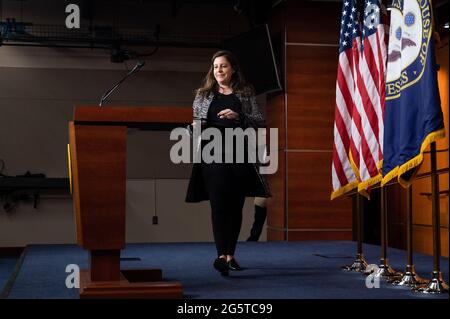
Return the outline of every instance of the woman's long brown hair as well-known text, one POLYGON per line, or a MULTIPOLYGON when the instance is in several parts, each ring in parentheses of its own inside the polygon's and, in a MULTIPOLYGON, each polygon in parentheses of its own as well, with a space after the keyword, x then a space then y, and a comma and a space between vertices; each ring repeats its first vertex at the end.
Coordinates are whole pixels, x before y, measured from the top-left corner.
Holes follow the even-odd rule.
POLYGON ((202 86, 196 90, 196 93, 205 97, 218 92, 219 90, 219 86, 214 76, 214 60, 218 57, 225 57, 230 64, 232 68, 235 72, 233 73, 230 81, 230 85, 234 93, 238 93, 247 96, 253 95, 254 91, 251 85, 246 82, 241 70, 239 63, 236 57, 229 51, 222 50, 215 53, 212 57, 209 70, 203 81, 202 86))

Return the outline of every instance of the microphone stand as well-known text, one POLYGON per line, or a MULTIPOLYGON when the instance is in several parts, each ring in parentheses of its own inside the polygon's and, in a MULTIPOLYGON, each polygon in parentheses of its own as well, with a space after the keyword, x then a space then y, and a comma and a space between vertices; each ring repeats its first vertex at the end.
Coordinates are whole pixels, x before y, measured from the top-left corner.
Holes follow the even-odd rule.
POLYGON ((100 101, 99 106, 102 107, 104 102, 120 85, 129 77, 135 73, 145 65, 145 61, 139 61, 133 68, 133 69, 128 72, 125 77, 124 77, 116 84, 114 86, 104 93, 100 101))

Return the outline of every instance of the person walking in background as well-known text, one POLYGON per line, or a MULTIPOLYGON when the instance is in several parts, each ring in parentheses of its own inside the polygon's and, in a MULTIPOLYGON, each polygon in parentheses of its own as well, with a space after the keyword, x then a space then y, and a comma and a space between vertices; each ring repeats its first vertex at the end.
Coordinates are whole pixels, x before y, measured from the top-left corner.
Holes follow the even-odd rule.
POLYGON ((267 212, 267 198, 261 197, 255 197, 254 202, 254 219, 252 227, 250 231, 250 235, 247 240, 248 241, 258 241, 262 232, 263 227, 266 220, 267 212))

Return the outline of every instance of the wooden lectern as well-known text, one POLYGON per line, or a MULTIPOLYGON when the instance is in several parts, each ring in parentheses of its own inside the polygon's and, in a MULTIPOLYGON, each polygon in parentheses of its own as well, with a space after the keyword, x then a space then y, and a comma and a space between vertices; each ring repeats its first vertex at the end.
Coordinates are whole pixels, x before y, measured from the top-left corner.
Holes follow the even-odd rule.
POLYGON ((90 269, 81 271, 80 278, 80 298, 182 298, 182 287, 179 282, 162 282, 162 271, 158 269, 142 269, 120 270, 120 250, 125 247, 126 175, 126 153, 127 127, 142 127, 155 130, 169 130, 175 127, 189 124, 192 120, 192 109, 181 107, 117 107, 79 106, 74 108, 74 120, 69 123, 69 152, 72 175, 72 189, 77 232, 77 243, 85 249, 89 250, 90 260, 90 269))

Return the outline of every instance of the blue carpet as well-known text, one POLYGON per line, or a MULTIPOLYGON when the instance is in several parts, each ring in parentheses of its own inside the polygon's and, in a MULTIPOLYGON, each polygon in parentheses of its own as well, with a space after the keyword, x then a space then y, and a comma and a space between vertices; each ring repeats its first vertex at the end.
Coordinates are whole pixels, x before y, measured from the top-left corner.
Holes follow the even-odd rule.
MULTIPOLYGON (((230 277, 222 277, 213 269, 212 264, 215 254, 215 246, 211 243, 175 243, 129 244, 122 252, 122 258, 139 258, 140 260, 122 260, 122 268, 162 268, 164 280, 172 280, 181 282, 185 299, 236 299, 240 298, 251 299, 374 299, 408 299, 412 298, 427 299, 448 299, 448 295, 430 295, 414 293, 407 288, 393 286, 382 282, 380 289, 367 289, 365 283, 365 277, 358 273, 349 273, 341 270, 340 266, 352 263, 356 250, 356 243, 349 241, 306 241, 300 242, 239 242, 237 250, 237 259, 245 270, 231 273, 230 277)), ((88 253, 76 245, 31 245, 26 248, 23 263, 9 292, 8 298, 54 298, 69 299, 78 298, 78 290, 66 288, 65 281, 67 274, 65 270, 67 264, 76 264, 85 269, 88 263, 88 253)), ((415 254, 414 260, 418 274, 428 279, 433 267, 431 255, 415 254)), ((403 271, 406 260, 406 252, 396 249, 388 249, 388 257, 393 268, 403 271)), ((364 245, 364 253, 369 263, 379 264, 380 246, 364 245)), ((441 269, 448 283, 448 258, 441 258, 441 269)))
POLYGON ((12 274, 17 263, 19 259, 18 257, 0 257, 0 294, 5 288, 5 286, 12 274))

